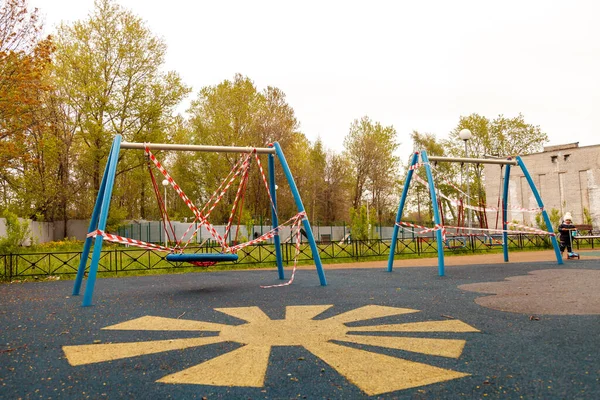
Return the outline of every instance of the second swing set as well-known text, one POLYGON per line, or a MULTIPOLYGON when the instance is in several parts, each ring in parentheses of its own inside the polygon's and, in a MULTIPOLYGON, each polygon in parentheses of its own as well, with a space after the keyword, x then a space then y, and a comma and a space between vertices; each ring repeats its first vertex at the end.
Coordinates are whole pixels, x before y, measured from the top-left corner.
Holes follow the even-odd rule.
MULTIPOLYGON (((536 200, 547 228, 547 232, 537 231, 539 233, 545 233, 549 235, 555 252, 558 264, 563 264, 561 253, 548 215, 545 209, 540 195, 527 169, 519 155, 514 159, 493 159, 459 158, 428 156, 425 150, 413 154, 405 181, 397 214, 390 247, 387 271, 392 272, 396 246, 400 227, 416 225, 401 221, 411 181, 413 178, 421 179, 413 173, 417 168, 424 167, 426 172, 427 182, 423 182, 428 186, 431 199, 434 223, 434 228, 424 228, 420 233, 435 232, 438 257, 438 276, 445 276, 444 253, 444 248, 451 245, 464 247, 464 237, 460 242, 460 237, 446 238, 446 227, 442 221, 440 209, 438 205, 438 196, 430 162, 448 162, 504 165, 504 181, 501 199, 501 215, 502 229, 498 230, 501 234, 501 241, 498 234, 489 236, 489 243, 502 245, 503 249, 504 261, 508 263, 508 227, 507 214, 508 206, 507 202, 511 167, 516 166, 520 167, 536 200)), ((468 228, 471 235, 470 230, 477 231, 493 231, 486 228, 468 228)), ((529 227, 519 226, 525 230, 529 227)))

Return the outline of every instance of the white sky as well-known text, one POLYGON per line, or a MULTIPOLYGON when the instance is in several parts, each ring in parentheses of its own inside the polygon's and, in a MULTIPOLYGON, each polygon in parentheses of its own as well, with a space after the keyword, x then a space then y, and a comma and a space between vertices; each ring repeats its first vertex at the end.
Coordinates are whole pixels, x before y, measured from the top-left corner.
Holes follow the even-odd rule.
MULTIPOLYGON (((406 159, 412 148, 409 134, 414 130, 444 138, 458 123, 459 117, 477 113, 492 120, 500 114, 511 118, 523 112, 527 123, 538 125, 549 135, 550 144, 579 142, 580 146, 600 143, 600 11, 600 2, 593 0, 495 0, 386 1, 282 0, 117 0, 120 4, 145 20, 153 33, 166 41, 168 48, 166 69, 177 71, 193 90, 191 100, 203 86, 214 85, 239 73, 252 79, 259 90, 273 85, 286 93, 288 103, 295 111, 302 132, 313 142, 319 136, 328 148, 340 152, 352 121, 366 115, 385 126, 394 125, 401 143, 401 157, 406 159)), ((39 7, 49 33, 59 24, 85 18, 93 8, 93 0, 29 0, 30 7, 39 7)))

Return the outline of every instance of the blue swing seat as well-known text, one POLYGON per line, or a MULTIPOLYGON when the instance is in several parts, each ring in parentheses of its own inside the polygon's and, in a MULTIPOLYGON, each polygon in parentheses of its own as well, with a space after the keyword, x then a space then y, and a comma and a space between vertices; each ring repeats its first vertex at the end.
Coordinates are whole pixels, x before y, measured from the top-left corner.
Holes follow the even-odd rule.
POLYGON ((466 238, 464 237, 450 237, 445 240, 445 247, 449 249, 454 249, 465 248, 466 246, 466 238))
POLYGON ((165 257, 167 261, 178 262, 209 262, 232 261, 238 261, 238 254, 208 253, 197 253, 195 254, 169 254, 165 257))

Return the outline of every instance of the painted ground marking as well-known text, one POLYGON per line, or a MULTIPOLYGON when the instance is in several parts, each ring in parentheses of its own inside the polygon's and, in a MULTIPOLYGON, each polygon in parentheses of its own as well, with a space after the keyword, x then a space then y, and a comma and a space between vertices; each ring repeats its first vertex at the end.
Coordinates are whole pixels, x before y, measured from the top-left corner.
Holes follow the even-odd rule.
POLYGON ((103 328, 107 330, 164 331, 204 331, 219 332, 217 336, 136 342, 64 346, 63 351, 72 367, 224 342, 238 342, 242 347, 176 373, 165 376, 156 382, 175 384, 194 384, 220 386, 263 387, 272 346, 301 346, 326 363, 368 395, 376 395, 465 377, 469 374, 433 366, 400 358, 345 346, 331 341, 362 344, 456 359, 461 355, 467 341, 456 339, 424 338, 397 336, 403 332, 417 333, 440 332, 457 333, 480 332, 469 325, 458 320, 429 321, 355 327, 347 327, 348 323, 390 316, 415 313, 419 310, 373 305, 369 305, 345 312, 326 319, 317 320, 313 318, 333 306, 329 305, 287 306, 285 319, 271 320, 259 307, 217 308, 216 310, 248 322, 240 325, 233 325, 151 316, 146 316, 103 328), (368 336, 363 333, 378 332, 378 336, 368 336), (379 336, 386 333, 391 336, 379 336))

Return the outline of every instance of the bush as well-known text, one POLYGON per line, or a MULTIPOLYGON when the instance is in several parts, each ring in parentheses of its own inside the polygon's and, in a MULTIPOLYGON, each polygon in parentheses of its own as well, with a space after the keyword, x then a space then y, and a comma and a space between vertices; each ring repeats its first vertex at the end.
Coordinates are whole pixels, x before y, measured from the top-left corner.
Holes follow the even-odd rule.
MULTIPOLYGON (((561 218, 560 211, 552 207, 548 216, 552 225, 554 231, 556 232, 558 226, 561 218)), ((542 215, 542 213, 538 213, 535 217, 536 223, 538 227, 542 230, 546 231, 548 230, 546 224, 542 215)))
POLYGON ((23 245, 26 240, 30 237, 29 225, 27 221, 20 222, 17 215, 7 210, 5 210, 2 215, 6 222, 6 237, 0 239, 0 254, 6 254, 17 253, 23 245))

